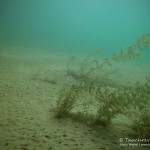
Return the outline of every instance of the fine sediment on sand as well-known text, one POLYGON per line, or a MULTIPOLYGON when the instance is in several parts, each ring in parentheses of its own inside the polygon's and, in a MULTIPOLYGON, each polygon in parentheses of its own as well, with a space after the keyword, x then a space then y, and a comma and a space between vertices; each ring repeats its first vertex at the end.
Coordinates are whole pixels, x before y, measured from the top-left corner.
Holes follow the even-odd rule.
MULTIPOLYGON (((130 150, 146 149, 143 147, 125 146, 121 145, 119 139, 128 137, 132 132, 130 125, 130 120, 125 120, 122 115, 114 120, 114 124, 107 128, 99 126, 90 127, 78 122, 74 122, 70 119, 58 119, 54 117, 56 112, 56 101, 60 90, 64 84, 74 82, 73 78, 66 76, 66 63, 70 54, 53 53, 47 54, 36 53, 31 51, 28 53, 16 53, 18 52, 14 47, 12 51, 5 49, 0 53, 0 150, 7 150, 53 150, 120 150, 124 148, 130 150)), ((126 84, 132 84, 138 80, 143 80, 150 70, 148 64, 129 64, 121 67, 119 76, 113 79, 116 80, 120 77, 119 82, 126 84)))

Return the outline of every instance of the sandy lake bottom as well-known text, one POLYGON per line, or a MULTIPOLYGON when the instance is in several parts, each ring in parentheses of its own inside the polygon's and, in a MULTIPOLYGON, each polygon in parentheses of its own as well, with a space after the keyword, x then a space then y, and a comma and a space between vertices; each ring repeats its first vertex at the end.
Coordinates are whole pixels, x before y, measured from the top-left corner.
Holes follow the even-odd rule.
MULTIPOLYGON (((121 116, 117 118, 113 125, 107 128, 100 126, 91 127, 79 122, 75 122, 68 118, 66 119, 59 119, 54 117, 56 112, 56 101, 60 90, 64 84, 74 82, 74 79, 66 75, 66 65, 67 61, 70 56, 69 54, 55 53, 54 52, 49 54, 26 50, 20 52, 19 48, 3 48, 0 52, 0 150, 125 150, 123 149, 132 150, 140 150, 146 148, 134 145, 123 145, 123 142, 119 142, 122 137, 124 141, 133 131, 130 127, 130 123, 121 116), (50 80, 50 82, 46 82, 45 78, 50 80)), ((144 64, 135 64, 134 67, 128 64, 119 72, 121 77, 120 81, 131 82, 144 79, 146 75, 150 72, 148 65, 144 64)))

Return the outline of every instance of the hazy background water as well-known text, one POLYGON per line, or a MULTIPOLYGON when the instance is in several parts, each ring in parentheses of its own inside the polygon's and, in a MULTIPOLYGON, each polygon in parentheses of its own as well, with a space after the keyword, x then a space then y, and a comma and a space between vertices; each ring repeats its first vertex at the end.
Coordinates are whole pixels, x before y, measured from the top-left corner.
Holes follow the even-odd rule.
MULTIPOLYGON (((146 33, 150 33, 150 0, 0 0, 0 41, 1 45, 30 47, 47 49, 49 51, 62 51, 82 53, 87 52, 99 48, 104 48, 106 52, 111 54, 112 52, 117 50, 121 47, 126 48, 130 45, 136 42, 137 37, 139 37, 146 33)), ((148 60, 150 55, 148 57, 147 53, 144 58, 148 60)))

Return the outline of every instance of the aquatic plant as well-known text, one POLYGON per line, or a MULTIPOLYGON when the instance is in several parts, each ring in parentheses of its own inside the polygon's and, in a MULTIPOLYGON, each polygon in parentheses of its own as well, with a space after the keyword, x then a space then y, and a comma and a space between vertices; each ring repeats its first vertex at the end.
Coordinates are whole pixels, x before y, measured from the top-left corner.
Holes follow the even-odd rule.
POLYGON ((124 92, 120 91, 116 88, 110 87, 102 87, 102 86, 97 84, 97 83, 87 81, 83 81, 79 84, 74 84, 70 86, 65 87, 60 93, 57 103, 57 107, 58 111, 56 115, 58 117, 64 117, 69 116, 75 120, 77 121, 83 122, 87 124, 96 124, 103 125, 107 126, 107 125, 111 124, 111 120, 124 111, 124 108, 127 107, 128 103, 125 99, 124 92))
POLYGON ((137 82, 130 92, 130 96, 128 96, 128 100, 130 101, 129 109, 128 107, 129 112, 126 114, 130 116, 130 115, 134 116, 132 117, 133 121, 133 128, 136 132, 136 134, 139 138, 140 137, 150 138, 150 101, 149 103, 150 97, 150 77, 147 77, 145 82, 143 83, 137 82))
MULTIPOLYGON (((87 124, 109 126, 112 122, 112 120, 120 114, 127 115, 130 117, 134 115, 136 126, 135 127, 135 131, 138 131, 138 135, 147 137, 147 131, 149 133, 150 127, 149 129, 150 123, 150 113, 148 113, 148 107, 150 96, 150 78, 147 78, 145 82, 137 82, 134 86, 130 87, 119 87, 113 84, 105 84, 108 82, 99 82, 96 80, 89 80, 89 75, 93 75, 94 71, 101 69, 106 65, 111 65, 111 62, 115 61, 118 62, 123 60, 121 59, 129 59, 138 58, 141 56, 143 49, 144 49, 150 46, 150 34, 148 34, 143 36, 137 40, 136 44, 129 46, 125 52, 122 48, 117 56, 114 52, 111 58, 106 58, 100 63, 89 58, 93 54, 88 55, 81 64, 79 72, 76 77, 81 81, 70 85, 65 86, 60 92, 57 102, 57 112, 56 117, 70 117, 77 121, 83 122, 87 124)), ((77 75, 74 70, 72 74, 77 75)), ((70 61, 68 65, 69 67, 70 61)))
POLYGON ((133 119, 133 128, 137 136, 142 137, 149 137, 150 125, 150 105, 149 101, 150 95, 149 88, 150 90, 150 78, 148 77, 144 83, 137 83, 131 87, 122 87, 122 88, 106 86, 85 80, 80 83, 76 83, 71 85, 66 85, 61 91, 57 103, 57 110, 56 117, 69 117, 76 121, 91 125, 109 126, 114 118, 121 114, 125 115, 133 119))
POLYGON ((139 115, 134 121, 133 128, 136 132, 136 135, 139 137, 146 138, 150 138, 150 103, 146 105, 145 106, 142 110, 139 115))
POLYGON ((67 75, 70 75, 77 79, 86 79, 93 75, 96 71, 101 70, 106 66, 111 66, 113 62, 119 62, 123 60, 127 60, 132 59, 139 58, 142 56, 143 50, 149 47, 150 45, 150 34, 146 34, 139 38, 138 38, 135 44, 131 45, 125 51, 122 47, 119 52, 119 53, 114 52, 111 57, 106 57, 102 60, 100 62, 99 58, 95 58, 98 57, 100 57, 101 52, 102 54, 103 49, 98 49, 92 52, 83 59, 80 64, 78 69, 74 69, 73 64, 75 63, 76 59, 74 56, 70 58, 67 64, 67 75))
POLYGON ((73 84, 74 85, 69 86, 69 85, 64 86, 64 88, 60 91, 58 99, 56 103, 57 107, 57 111, 58 109, 56 116, 57 117, 67 117, 70 113, 70 112, 75 106, 77 99, 78 96, 80 91, 80 88, 73 84))
POLYGON ((98 57, 96 60, 96 57, 100 56, 100 54, 101 54, 103 50, 102 49, 98 49, 94 51, 93 51, 89 54, 82 60, 80 60, 80 65, 79 63, 77 68, 77 66, 75 67, 76 62, 79 61, 75 56, 73 56, 68 60, 67 65, 67 75, 69 75, 75 78, 75 79, 84 80, 89 79, 92 73, 93 76, 95 72, 103 68, 104 65, 106 64, 110 65, 108 58, 104 58, 106 59, 100 63, 98 59, 98 57))
POLYGON ((123 91, 119 91, 119 89, 117 89, 105 87, 106 88, 98 88, 96 92, 96 98, 99 102, 99 107, 97 111, 97 117, 95 123, 96 124, 104 124, 106 126, 110 124, 111 124, 112 119, 116 117, 119 114, 123 113, 125 108, 127 108, 128 104, 128 101, 126 100, 126 96, 123 91))
POLYGON ((68 76, 71 76, 76 79, 80 79, 81 77, 82 76, 78 73, 79 71, 78 72, 75 66, 77 61, 77 58, 75 56, 71 56, 67 62, 67 71, 66 72, 68 76))

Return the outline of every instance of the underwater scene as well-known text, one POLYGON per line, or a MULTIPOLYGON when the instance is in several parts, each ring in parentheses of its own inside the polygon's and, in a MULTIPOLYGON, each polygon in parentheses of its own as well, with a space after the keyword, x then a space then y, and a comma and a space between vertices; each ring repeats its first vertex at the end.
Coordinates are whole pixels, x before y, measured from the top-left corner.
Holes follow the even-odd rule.
POLYGON ((150 149, 150 0, 5 0, 1 0, 0 3, 0 150, 141 150, 150 149))

